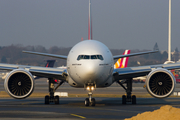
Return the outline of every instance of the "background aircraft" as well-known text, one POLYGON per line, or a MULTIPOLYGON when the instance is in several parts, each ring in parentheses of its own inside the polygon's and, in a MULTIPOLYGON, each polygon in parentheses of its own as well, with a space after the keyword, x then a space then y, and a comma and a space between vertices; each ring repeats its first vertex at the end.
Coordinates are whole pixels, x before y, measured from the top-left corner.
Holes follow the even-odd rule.
MULTIPOLYGON (((119 58, 115 64, 114 65, 114 69, 121 68, 126 68, 128 64, 128 61, 129 57, 124 57, 126 58, 119 58)), ((124 50, 126 51, 122 54, 125 55, 130 54, 130 50, 124 50)))

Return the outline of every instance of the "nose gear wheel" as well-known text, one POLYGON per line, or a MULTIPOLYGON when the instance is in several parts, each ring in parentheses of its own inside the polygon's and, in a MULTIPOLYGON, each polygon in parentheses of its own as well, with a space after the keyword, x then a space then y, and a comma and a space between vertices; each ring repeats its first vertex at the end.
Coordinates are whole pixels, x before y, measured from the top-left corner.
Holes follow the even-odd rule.
POLYGON ((91 85, 86 87, 88 88, 88 91, 89 89, 88 94, 89 98, 86 98, 85 101, 85 106, 95 106, 96 103, 95 98, 92 98, 92 93, 93 95, 92 91, 93 91, 95 87, 91 85), (92 90, 92 88, 93 88, 93 89, 92 90))

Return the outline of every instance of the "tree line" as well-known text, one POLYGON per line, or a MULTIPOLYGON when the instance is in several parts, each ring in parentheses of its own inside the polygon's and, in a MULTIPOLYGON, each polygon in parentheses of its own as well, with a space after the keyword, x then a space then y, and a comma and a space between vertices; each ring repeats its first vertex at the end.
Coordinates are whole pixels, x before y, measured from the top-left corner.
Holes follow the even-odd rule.
MULTIPOLYGON (((52 60, 50 59, 56 60, 55 67, 56 67, 64 65, 65 67, 66 63, 66 60, 53 58, 49 57, 42 56, 29 54, 25 53, 22 53, 23 50, 30 51, 47 53, 63 55, 68 55, 69 52, 71 48, 70 47, 66 48, 64 47, 60 47, 54 46, 47 49, 44 47, 39 45, 37 46, 31 46, 15 45, 11 45, 9 46, 0 46, 0 57, 1 63, 18 64, 26 65, 39 66, 44 66, 46 62, 46 60, 52 60)), ((130 57, 129 60, 128 66, 151 65, 154 64, 160 64, 164 63, 167 59, 168 58, 168 54, 165 50, 164 52, 159 52, 151 54, 142 55, 130 57)), ((122 55, 125 49, 110 49, 113 55, 122 55)), ((148 50, 141 50, 135 49, 130 51, 133 53, 145 51, 150 51, 148 50)))

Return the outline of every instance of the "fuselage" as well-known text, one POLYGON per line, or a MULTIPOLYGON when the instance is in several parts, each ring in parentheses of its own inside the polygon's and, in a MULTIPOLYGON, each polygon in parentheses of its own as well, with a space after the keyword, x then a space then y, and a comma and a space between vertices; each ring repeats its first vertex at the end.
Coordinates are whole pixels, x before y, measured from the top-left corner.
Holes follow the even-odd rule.
POLYGON ((113 65, 114 63, 112 54, 108 47, 106 46, 102 43, 98 41, 94 40, 84 40, 86 41, 82 41, 75 45, 70 51, 68 55, 67 62, 67 69, 69 76, 68 81, 71 86, 78 87, 83 87, 88 84, 92 84, 97 87, 106 87, 112 84, 112 79, 113 65))

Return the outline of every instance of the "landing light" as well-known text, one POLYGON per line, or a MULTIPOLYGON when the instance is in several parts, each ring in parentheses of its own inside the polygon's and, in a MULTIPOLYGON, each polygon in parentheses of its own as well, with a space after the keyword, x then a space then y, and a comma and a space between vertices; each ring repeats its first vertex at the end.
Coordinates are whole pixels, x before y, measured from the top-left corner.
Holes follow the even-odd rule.
POLYGON ((94 86, 88 86, 85 88, 89 91, 93 91, 94 90, 94 86))
POLYGON ((85 89, 90 90, 90 87, 89 86, 85 89))

